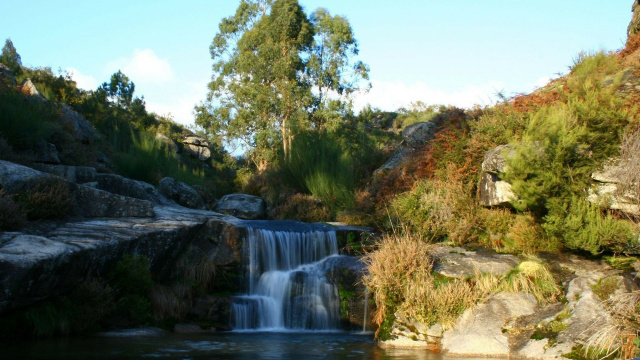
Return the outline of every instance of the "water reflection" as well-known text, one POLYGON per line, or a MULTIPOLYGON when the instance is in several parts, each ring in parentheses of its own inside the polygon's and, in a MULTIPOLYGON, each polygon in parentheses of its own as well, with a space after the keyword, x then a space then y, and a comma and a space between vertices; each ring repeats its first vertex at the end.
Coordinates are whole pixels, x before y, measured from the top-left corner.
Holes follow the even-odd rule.
POLYGON ((393 359, 442 360, 441 355, 418 350, 379 349, 369 336, 345 333, 212 333, 210 334, 191 334, 187 335, 171 334, 159 336, 105 337, 96 336, 83 338, 53 339, 30 342, 0 344, 0 359, 141 359, 228 359, 232 360, 291 359, 318 359, 389 360, 393 359))

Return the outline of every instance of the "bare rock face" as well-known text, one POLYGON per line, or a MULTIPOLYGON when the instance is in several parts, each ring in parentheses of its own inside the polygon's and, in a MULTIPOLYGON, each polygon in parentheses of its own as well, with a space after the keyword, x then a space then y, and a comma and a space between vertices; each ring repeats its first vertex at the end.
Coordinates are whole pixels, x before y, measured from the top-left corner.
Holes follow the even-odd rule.
POLYGON ((197 191, 185 183, 181 182, 169 177, 165 177, 158 183, 158 189, 161 194, 181 205, 189 208, 198 209, 205 209, 205 204, 203 199, 197 191))
POLYGON ((1 190, 8 194, 14 194, 19 192, 27 186, 29 182, 43 178, 49 178, 51 175, 35 170, 31 168, 6 161, 0 160, 0 190, 1 190))
POLYGON ((447 277, 464 278, 480 273, 490 273, 499 276, 505 274, 519 264, 518 258, 515 255, 494 253, 487 250, 481 252, 477 251, 469 251, 458 247, 438 246, 430 253, 435 257, 434 267, 434 271, 447 277))
POLYGON ((500 178, 500 174, 506 170, 507 166, 506 158, 513 156, 515 152, 512 146, 508 145, 501 145, 488 151, 485 155, 482 165, 482 170, 479 188, 479 200, 481 205, 486 206, 509 206, 511 201, 517 198, 513 192, 510 184, 500 178))
POLYGON ((244 194, 229 194, 222 197, 216 205, 216 211, 225 214, 235 216, 239 218, 252 220, 265 218, 266 204, 262 198, 256 196, 244 194))
POLYGON ((172 202, 166 198, 152 185, 141 181, 125 178, 119 175, 111 174, 96 174, 95 176, 96 188, 120 195, 150 201, 155 204, 171 205, 172 202))
POLYGON ((629 25, 628 24, 627 35, 629 37, 631 37, 640 32, 640 3, 636 0, 634 2, 633 0, 632 10, 633 14, 632 19, 629 25))
POLYGON ((110 218, 133 217, 137 217, 150 218, 155 216, 153 209, 153 203, 149 201, 114 194, 84 185, 77 185, 74 189, 74 193, 77 213, 84 217, 106 217, 110 218))
POLYGON ((99 133, 94 128, 84 117, 84 116, 74 110, 66 104, 61 104, 61 120, 63 124, 66 124, 72 128, 75 139, 84 143, 90 143, 100 138, 99 133))
POLYGON ((509 339, 503 330, 506 323, 522 316, 533 314, 537 305, 536 299, 531 294, 523 293, 514 294, 504 293, 497 293, 486 302, 473 309, 466 310, 451 330, 446 331, 443 336, 442 345, 443 352, 450 356, 479 356, 508 357, 510 353, 509 339))
POLYGON ((589 194, 586 199, 593 203, 604 205, 613 210, 619 210, 625 213, 636 216, 640 216, 640 195, 638 192, 638 183, 633 186, 625 186, 624 184, 629 182, 627 178, 629 177, 628 170, 618 162, 614 161, 606 165, 603 170, 592 173, 592 178, 596 184, 589 190, 589 194))
POLYGON ((193 156, 197 158, 201 161, 207 161, 211 156, 210 145, 209 141, 201 137, 193 135, 194 136, 188 136, 183 139, 184 149, 188 152, 193 156))
POLYGON ((402 136, 408 146, 415 148, 426 144, 434 138, 436 129, 437 129, 437 124, 430 122, 418 122, 407 127, 402 131, 402 136))
POLYGON ((29 77, 20 84, 20 89, 23 94, 27 96, 29 96, 33 99, 40 101, 48 101, 39 91, 29 77))

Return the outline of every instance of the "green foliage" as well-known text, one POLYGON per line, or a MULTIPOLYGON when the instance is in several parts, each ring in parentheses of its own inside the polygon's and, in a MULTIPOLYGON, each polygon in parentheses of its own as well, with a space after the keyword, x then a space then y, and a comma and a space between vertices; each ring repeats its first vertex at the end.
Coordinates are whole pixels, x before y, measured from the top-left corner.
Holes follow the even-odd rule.
POLYGON ((14 89, 0 86, 0 134, 15 151, 27 151, 44 146, 58 133, 63 132, 62 126, 58 123, 59 115, 55 106, 49 103, 34 101, 25 101, 25 97, 20 93, 14 89))
POLYGON ((119 298, 117 312, 131 322, 135 324, 144 324, 151 320, 152 316, 151 302, 148 298, 153 282, 149 268, 150 263, 148 258, 141 256, 126 255, 117 263, 110 274, 110 278, 119 298))
POLYGON ((25 189, 15 195, 15 201, 19 204, 21 209, 26 215, 29 220, 52 219, 60 219, 72 213, 74 208, 74 202, 73 197, 66 182, 60 178, 54 177, 43 177, 29 181, 25 189))
POLYGON ((284 160, 287 172, 294 186, 303 191, 311 193, 329 207, 333 212, 352 206, 354 197, 353 161, 350 155, 344 151, 338 142, 330 134, 307 133, 296 136, 292 144, 292 154, 284 160))
POLYGON ((60 70, 58 75, 54 74, 50 67, 38 67, 36 68, 24 68, 22 73, 17 79, 24 79, 29 78, 36 86, 39 92, 46 98, 51 101, 70 104, 70 105, 80 103, 86 95, 82 90, 78 89, 75 81, 73 81, 70 73, 60 70))
POLYGON ((21 58, 14 46, 10 38, 5 40, 5 44, 2 49, 2 53, 0 55, 0 63, 2 63, 8 67, 13 71, 16 76, 21 74, 22 68, 22 63, 21 58))
POLYGON ((224 137, 226 142, 240 141, 248 150, 249 158, 261 172, 278 158, 276 149, 281 148, 285 157, 289 156, 289 150, 296 135, 309 129, 320 130, 325 128, 327 124, 335 125, 339 119, 348 113, 351 105, 346 96, 358 89, 357 81, 368 78, 368 67, 362 62, 350 63, 350 58, 357 53, 357 45, 348 21, 341 16, 332 16, 324 9, 317 10, 310 21, 297 0, 278 0, 270 1, 242 0, 234 15, 222 20, 210 49, 214 65, 208 101, 196 107, 196 124, 204 129, 213 138, 224 137), (338 99, 329 96, 332 92, 342 96, 338 99))
POLYGON ((635 237, 635 235, 627 222, 615 218, 608 214, 603 215, 601 211, 597 206, 574 196, 568 203, 554 209, 544 218, 545 222, 543 226, 547 233, 563 240, 566 247, 570 249, 587 251, 595 255, 607 250, 617 252, 624 252, 635 237))
POLYGON ((619 288, 619 282, 617 276, 612 276, 604 278, 600 278, 596 284, 590 285, 594 293, 601 301, 605 301, 611 297, 619 288))
POLYGON ((399 114, 393 123, 393 127, 400 130, 419 122, 426 122, 430 121, 440 112, 446 110, 446 107, 441 105, 431 105, 427 106, 424 102, 418 101, 410 105, 408 109, 403 109, 399 110, 399 114))

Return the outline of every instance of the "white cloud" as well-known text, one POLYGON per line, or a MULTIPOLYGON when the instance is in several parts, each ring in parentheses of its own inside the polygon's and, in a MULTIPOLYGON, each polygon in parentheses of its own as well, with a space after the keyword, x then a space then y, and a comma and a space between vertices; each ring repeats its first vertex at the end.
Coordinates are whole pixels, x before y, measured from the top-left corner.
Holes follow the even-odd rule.
POLYGON ((161 115, 171 115, 175 121, 184 125, 190 125, 194 124, 194 120, 193 109, 195 105, 205 99, 207 93, 206 80, 200 83, 194 82, 186 83, 182 83, 178 81, 174 81, 166 88, 171 90, 169 96, 161 96, 162 100, 145 96, 146 102, 146 107, 148 111, 161 115))
POLYGON ((372 89, 366 94, 360 94, 355 96, 354 101, 354 106, 357 112, 369 103, 373 107, 389 111, 394 111, 402 107, 406 107, 410 104, 417 101, 421 101, 427 104, 433 104, 454 105, 459 107, 468 108, 478 105, 489 105, 495 102, 496 94, 504 88, 504 84, 500 82, 491 82, 482 86, 470 85, 460 89, 450 92, 445 91, 433 88, 420 81, 410 84, 399 82, 387 82, 372 80, 372 89))
POLYGON ((120 70, 136 84, 141 83, 152 84, 156 85, 165 84, 174 78, 172 69, 169 61, 162 59, 156 55, 154 51, 150 49, 135 49, 133 53, 130 57, 125 57, 117 59, 108 63, 106 67, 107 73, 110 74, 120 70))
POLYGON ((83 74, 79 71, 72 67, 70 67, 65 70, 71 74, 72 78, 76 83, 78 87, 87 90, 95 90, 99 86, 99 82, 92 76, 83 74))

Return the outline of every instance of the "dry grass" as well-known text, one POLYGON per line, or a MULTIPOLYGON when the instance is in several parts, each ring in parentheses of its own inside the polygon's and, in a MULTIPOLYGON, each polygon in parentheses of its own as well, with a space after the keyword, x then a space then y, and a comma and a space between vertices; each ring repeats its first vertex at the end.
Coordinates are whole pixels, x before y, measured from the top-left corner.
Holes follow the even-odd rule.
POLYGON ((514 269, 507 273, 502 281, 502 285, 500 286, 500 290, 513 293, 524 292, 532 294, 538 302, 544 304, 554 302, 561 291, 547 267, 539 261, 535 259, 531 259, 522 262, 514 269))
POLYGON ((433 260, 429 255, 429 251, 432 245, 408 233, 400 234, 385 235, 382 239, 377 250, 366 255, 363 260, 367 264, 369 275, 363 278, 363 282, 373 293, 377 308, 374 320, 377 324, 381 324, 387 312, 405 301, 407 286, 417 279, 423 279, 432 271, 433 260))
POLYGON ((598 354, 600 358, 606 358, 629 359, 640 355, 639 347, 635 344, 640 340, 640 289, 636 291, 612 296, 607 300, 603 302, 609 313, 614 318, 615 324, 601 328, 587 340, 585 348, 585 354, 598 354))
POLYGON ((154 285, 149 293, 149 297, 152 306, 154 317, 157 321, 172 318, 180 320, 184 319, 187 314, 190 305, 188 298, 185 298, 184 287, 179 286, 169 287, 161 285, 154 285))
POLYGON ((25 213, 28 219, 34 220, 45 219, 59 219, 64 217, 73 211, 74 201, 70 190, 64 180, 54 177, 48 177, 46 178, 41 178, 30 181, 25 190, 17 194, 15 198, 25 213))

